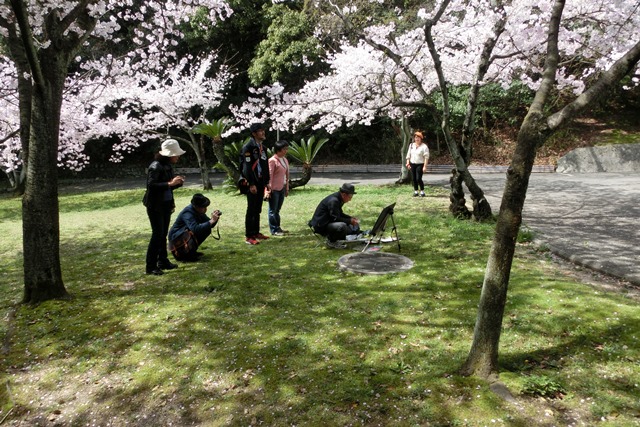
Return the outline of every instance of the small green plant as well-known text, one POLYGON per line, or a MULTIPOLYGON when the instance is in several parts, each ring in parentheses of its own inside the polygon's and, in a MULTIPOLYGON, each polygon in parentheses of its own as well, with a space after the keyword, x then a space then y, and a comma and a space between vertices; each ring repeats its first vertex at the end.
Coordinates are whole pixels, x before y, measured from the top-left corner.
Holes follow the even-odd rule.
POLYGON ((552 379, 544 376, 531 375, 533 376, 528 377, 524 384, 522 391, 522 394, 530 396, 553 398, 562 398, 566 393, 566 391, 562 385, 552 379))
POLYGON ((240 152, 244 144, 249 141, 247 137, 244 141, 238 141, 225 145, 224 148, 225 163, 220 161, 214 166, 217 168, 223 170, 227 173, 227 177, 223 183, 223 191, 230 193, 238 192, 238 188, 236 184, 237 178, 239 175, 239 170, 240 166, 239 161, 240 152))
POLYGON ((522 227, 519 232, 518 234, 517 241, 519 243, 528 243, 532 242, 535 236, 535 232, 527 227, 522 227))
POLYGON ((410 365, 406 363, 401 359, 402 360, 398 361, 395 367, 391 368, 392 371, 396 373, 401 375, 405 375, 413 371, 413 367, 410 365))

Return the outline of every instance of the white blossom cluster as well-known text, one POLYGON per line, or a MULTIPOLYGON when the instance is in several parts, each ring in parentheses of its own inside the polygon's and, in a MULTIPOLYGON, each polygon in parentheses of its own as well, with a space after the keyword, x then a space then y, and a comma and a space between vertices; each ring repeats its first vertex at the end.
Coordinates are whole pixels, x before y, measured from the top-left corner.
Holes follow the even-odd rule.
MULTIPOLYGON (((56 17, 65 37, 92 35, 85 43, 88 47, 100 39, 116 43, 123 41, 116 37, 125 22, 134 29, 134 37, 125 43, 133 42, 131 50, 118 59, 111 56, 84 58, 77 56, 75 60, 84 72, 68 76, 62 109, 58 159, 59 165, 74 170, 81 170, 90 161, 83 152, 85 143, 93 137, 104 135, 126 135, 122 143, 115 147, 115 160, 145 138, 140 136, 143 127, 147 133, 158 127, 181 126, 185 123, 184 110, 194 105, 209 107, 217 105, 224 82, 230 77, 225 68, 214 78, 204 78, 215 57, 177 60, 174 47, 183 35, 179 27, 181 23, 189 22, 196 12, 203 9, 208 10, 209 24, 214 25, 217 21, 229 17, 233 12, 225 0, 149 0, 141 2, 130 0, 23 0, 28 14, 29 24, 35 47, 39 50, 52 48, 46 21, 56 17), (127 115, 131 110, 111 120, 104 120, 104 108, 116 100, 124 100, 131 106, 137 103, 141 106, 135 119, 127 115), (170 125, 168 120, 177 120, 170 125)), ((4 172, 12 171, 20 166, 20 142, 18 136, 6 139, 19 125, 16 74, 8 59, 0 55, 0 106, 3 112, 0 122, 0 141, 6 140, 0 146, 0 167, 4 172)), ((8 36, 10 30, 20 33, 9 1, 0 3, 0 36, 8 36)))
POLYGON ((111 160, 117 162, 121 160, 124 154, 133 150, 141 143, 157 136, 158 131, 167 133, 171 129, 178 129, 187 132, 195 125, 202 122, 206 111, 219 105, 231 74, 225 67, 220 67, 214 77, 208 75, 216 59, 213 53, 207 57, 199 59, 189 57, 181 59, 178 64, 162 73, 140 71, 132 75, 126 73, 115 77, 103 91, 95 104, 96 126, 91 132, 91 136, 118 135, 120 142, 114 146, 114 154, 111 160), (117 103, 118 107, 116 118, 103 118, 104 111, 117 103), (197 106, 201 113, 195 117, 191 114, 197 106))
POLYGON ((21 165, 19 136, 15 133, 19 130, 19 116, 16 71, 12 62, 5 58, 0 56, 0 112, 0 142, 0 169, 7 174, 13 172, 21 165))
MULTIPOLYGON (((394 106, 396 101, 413 102, 424 101, 424 95, 439 90, 439 82, 427 44, 424 26, 400 33, 392 22, 385 25, 373 25, 365 29, 362 39, 355 43, 344 40, 337 53, 329 58, 330 72, 308 82, 298 92, 288 92, 279 85, 254 90, 258 96, 233 110, 238 122, 245 122, 253 116, 271 118, 279 129, 294 130, 302 125, 325 129, 331 132, 342 125, 369 124, 377 116, 396 118, 410 112, 394 106), (380 46, 385 46, 401 59, 399 64, 381 50, 380 46), (408 76, 409 72, 418 79, 418 84, 408 76)), ((493 61, 481 83, 495 82, 507 86, 517 78, 536 90, 544 62, 548 27, 553 1, 547 0, 533 3, 525 0, 513 0, 501 10, 494 8, 488 0, 452 0, 431 31, 447 84, 456 85, 473 84, 485 41, 496 36, 493 32, 494 23, 506 15, 506 29, 499 37, 492 53, 493 61)), ((591 76, 607 69, 640 39, 640 0, 599 0, 590 2, 566 1, 559 37, 559 47, 562 60, 557 73, 557 88, 571 90, 576 95, 584 91, 591 76), (570 65, 587 63, 589 67, 574 67, 570 65), (571 70, 580 70, 575 76, 571 70)), ((433 18, 437 6, 432 10, 421 9, 413 18, 424 24, 433 18)), ((355 11, 353 6, 347 5, 340 13, 346 15, 355 11)))

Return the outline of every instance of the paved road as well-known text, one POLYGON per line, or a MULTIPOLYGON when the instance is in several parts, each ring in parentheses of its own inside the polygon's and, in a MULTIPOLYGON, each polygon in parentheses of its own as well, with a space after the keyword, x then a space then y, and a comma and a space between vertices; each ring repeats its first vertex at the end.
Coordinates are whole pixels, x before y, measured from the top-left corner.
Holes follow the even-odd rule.
MULTIPOLYGON (((622 278, 636 285, 640 285, 640 230, 638 222, 640 215, 640 174, 594 173, 593 174, 532 174, 523 213, 523 222, 538 234, 537 239, 543 242, 555 253, 576 263, 613 276, 622 278)), ((478 178, 494 210, 498 212, 504 186, 504 176, 490 176, 484 175, 478 178)))
MULTIPOLYGON (((537 241, 546 245, 554 253, 575 263, 615 277, 619 277, 636 285, 640 285, 640 206, 640 173, 600 173, 580 174, 532 173, 523 214, 523 221, 525 225, 535 231, 537 241)), ((369 174, 350 174, 317 174, 312 177, 313 184, 326 184, 343 182, 381 184, 395 182, 398 174, 379 174, 374 177, 369 174)), ((491 205, 494 212, 498 214, 505 181, 505 174, 474 174, 491 205)), ((425 180, 427 184, 448 187, 449 175, 427 174, 425 180)))
MULTIPOLYGON (((611 276, 618 277, 640 287, 640 226, 638 222, 640 215, 640 173, 598 173, 580 174, 534 173, 531 177, 523 215, 524 224, 536 232, 536 239, 548 246, 551 251, 574 262, 611 276)), ((338 185, 343 182, 358 184, 386 184, 394 182, 399 174, 393 173, 319 173, 313 175, 310 185, 338 185)), ((496 214, 499 210, 505 179, 504 173, 478 173, 474 174, 496 214)), ((94 189, 140 188, 144 186, 144 178, 119 181, 92 181, 88 183, 70 184, 68 188, 80 188, 86 184, 94 189)), ((428 185, 447 187, 449 176, 444 174, 427 174, 424 179, 428 185)), ((189 176, 187 187, 198 188, 199 176, 189 176)), ((211 180, 214 185, 220 185, 224 174, 212 174, 211 180)))

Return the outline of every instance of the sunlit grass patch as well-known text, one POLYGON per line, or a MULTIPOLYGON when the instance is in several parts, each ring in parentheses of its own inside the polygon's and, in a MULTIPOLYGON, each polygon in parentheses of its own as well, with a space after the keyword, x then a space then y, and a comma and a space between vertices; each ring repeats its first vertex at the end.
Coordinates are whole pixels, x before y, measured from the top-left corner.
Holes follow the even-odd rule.
MULTIPOLYGON (((507 403, 490 391, 488 383, 457 374, 469 350, 494 225, 452 219, 448 214, 446 192, 430 188, 429 197, 414 199, 404 188, 361 186, 345 210, 361 218, 364 228, 370 228, 383 206, 396 202, 395 218, 403 254, 416 262, 413 269, 400 273, 372 277, 338 270, 337 258, 349 251, 330 250, 318 244, 306 224, 319 200, 337 188, 311 186, 293 191, 282 209, 282 226, 292 234, 253 246, 244 244, 245 199, 215 190, 207 193, 214 208, 224 211, 220 224, 221 241, 206 240, 202 262, 184 264, 160 277, 144 275, 144 256, 150 232, 140 190, 61 195, 61 255, 65 285, 74 298, 69 301, 51 301, 35 306, 15 306, 21 297, 22 257, 21 238, 21 223, 13 200, 0 200, 0 237, 4 286, 0 290, 3 336, 9 331, 3 369, 12 392, 2 394, 1 418, 12 408, 8 421, 29 420, 38 413, 64 425, 125 425, 317 425, 513 425, 560 424, 574 413, 587 423, 607 422, 633 426, 638 412, 639 359, 637 302, 579 283, 557 270, 548 257, 523 244, 516 253, 501 337, 501 378, 520 401, 520 408, 507 403), (540 391, 560 385, 563 391, 550 408, 546 399, 526 397, 522 392, 537 379, 540 391)), ((191 190, 176 191, 178 210, 190 202, 191 190)), ((266 233, 266 204, 261 219, 266 233)), ((393 243, 381 250, 398 252, 393 243)))

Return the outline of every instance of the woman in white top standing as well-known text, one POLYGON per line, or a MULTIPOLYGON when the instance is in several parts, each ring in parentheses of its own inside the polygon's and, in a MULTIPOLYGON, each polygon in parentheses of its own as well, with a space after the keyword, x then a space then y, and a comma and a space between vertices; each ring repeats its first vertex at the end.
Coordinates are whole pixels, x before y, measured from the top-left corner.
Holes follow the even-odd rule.
POLYGON ((414 134, 414 142, 410 144, 406 158, 406 166, 410 169, 411 173, 414 190, 414 197, 420 196, 425 198, 423 176, 426 171, 429 158, 429 150, 427 146, 423 141, 423 133, 417 130, 414 134), (419 189, 421 193, 417 193, 419 189))

